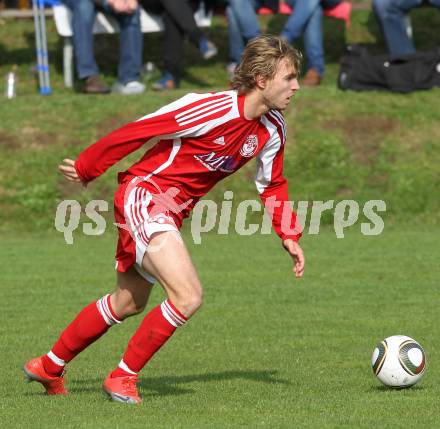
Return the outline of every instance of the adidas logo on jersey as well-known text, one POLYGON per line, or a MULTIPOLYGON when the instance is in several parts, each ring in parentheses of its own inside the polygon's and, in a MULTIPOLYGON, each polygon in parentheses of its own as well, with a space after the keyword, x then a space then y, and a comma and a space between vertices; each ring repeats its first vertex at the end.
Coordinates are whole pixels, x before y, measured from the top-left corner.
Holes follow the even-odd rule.
POLYGON ((224 136, 220 136, 222 137, 219 137, 212 141, 216 144, 221 145, 225 145, 225 141, 224 136))

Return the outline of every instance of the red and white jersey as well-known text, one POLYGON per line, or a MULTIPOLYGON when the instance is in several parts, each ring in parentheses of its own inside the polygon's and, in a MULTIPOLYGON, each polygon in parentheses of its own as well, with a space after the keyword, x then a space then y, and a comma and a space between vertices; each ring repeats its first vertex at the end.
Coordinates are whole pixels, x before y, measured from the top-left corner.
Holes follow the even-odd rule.
POLYGON ((152 181, 164 192, 171 187, 179 188, 179 192, 174 198, 176 203, 183 206, 192 200, 183 211, 183 217, 187 217, 190 211, 201 197, 205 195, 216 183, 239 169, 253 158, 257 157, 256 187, 264 203, 271 197, 282 204, 266 205, 272 217, 272 223, 275 230, 282 239, 291 238, 298 240, 301 234, 292 230, 296 220, 296 214, 290 210, 282 229, 283 202, 288 200, 288 185, 282 174, 284 146, 286 135, 284 118, 278 110, 271 110, 259 118, 250 121, 244 117, 244 97, 234 91, 201 94, 191 93, 163 107, 154 113, 147 115, 112 132, 89 147, 80 154, 75 165, 78 174, 83 181, 88 182, 102 174, 112 165, 153 139, 155 145, 146 152, 140 160, 118 176, 120 184, 139 176, 152 181))

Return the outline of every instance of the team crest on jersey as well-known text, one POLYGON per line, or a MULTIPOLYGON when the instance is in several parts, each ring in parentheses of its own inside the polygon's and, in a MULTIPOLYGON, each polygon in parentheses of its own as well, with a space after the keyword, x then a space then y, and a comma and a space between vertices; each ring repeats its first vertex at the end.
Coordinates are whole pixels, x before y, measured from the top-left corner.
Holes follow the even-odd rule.
POLYGON ((255 135, 249 135, 246 139, 245 143, 244 143, 239 152, 241 156, 246 157, 250 157, 254 155, 258 147, 258 137, 255 135))

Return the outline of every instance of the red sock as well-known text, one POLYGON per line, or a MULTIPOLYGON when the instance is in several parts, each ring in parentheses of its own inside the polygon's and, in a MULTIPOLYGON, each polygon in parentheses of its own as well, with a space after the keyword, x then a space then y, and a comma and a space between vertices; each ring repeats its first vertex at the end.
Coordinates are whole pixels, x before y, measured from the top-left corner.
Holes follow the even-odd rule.
POLYGON ((50 375, 57 376, 62 373, 65 364, 72 360, 74 357, 99 338, 115 323, 121 323, 111 307, 109 294, 97 301, 93 302, 85 307, 61 334, 59 338, 49 353, 43 357, 43 364, 45 369, 50 375))
POLYGON ((128 347, 118 367, 111 373, 111 377, 118 377, 137 374, 167 340, 172 336, 177 327, 183 325, 188 319, 177 310, 170 300, 166 300, 148 313, 144 319, 136 332, 129 342, 128 347))

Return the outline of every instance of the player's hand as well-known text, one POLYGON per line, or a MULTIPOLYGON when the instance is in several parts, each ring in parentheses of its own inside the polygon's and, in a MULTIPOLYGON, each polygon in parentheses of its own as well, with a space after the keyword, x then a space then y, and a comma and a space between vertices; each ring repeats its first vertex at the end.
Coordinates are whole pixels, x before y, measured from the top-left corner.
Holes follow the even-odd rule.
POLYGON ((68 181, 80 183, 82 183, 84 187, 87 184, 83 182, 77 173, 74 164, 75 166, 75 161, 70 159, 64 159, 62 164, 58 167, 59 170, 68 181))
POLYGON ((293 270, 297 278, 302 277, 304 273, 305 260, 303 252, 299 244, 292 239, 287 239, 283 241, 283 245, 286 250, 291 256, 294 261, 294 265, 293 270))

